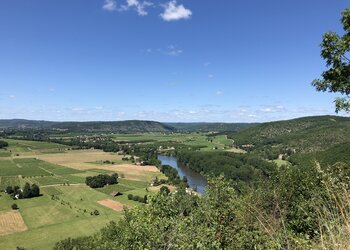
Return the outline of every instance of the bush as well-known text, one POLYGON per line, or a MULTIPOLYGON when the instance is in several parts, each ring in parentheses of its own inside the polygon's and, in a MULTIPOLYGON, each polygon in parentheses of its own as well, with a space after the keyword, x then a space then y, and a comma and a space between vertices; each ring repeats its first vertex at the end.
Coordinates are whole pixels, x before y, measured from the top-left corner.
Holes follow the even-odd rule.
POLYGON ((163 194, 168 195, 170 192, 169 188, 167 186, 163 186, 160 188, 160 192, 163 194))
POLYGON ((15 210, 19 209, 17 204, 15 203, 11 205, 11 207, 14 211, 15 210))
POLYGON ((5 141, 0 140, 0 148, 3 148, 8 147, 8 143, 5 141))
POLYGON ((132 194, 128 194, 128 198, 129 200, 133 200, 133 195, 132 194))

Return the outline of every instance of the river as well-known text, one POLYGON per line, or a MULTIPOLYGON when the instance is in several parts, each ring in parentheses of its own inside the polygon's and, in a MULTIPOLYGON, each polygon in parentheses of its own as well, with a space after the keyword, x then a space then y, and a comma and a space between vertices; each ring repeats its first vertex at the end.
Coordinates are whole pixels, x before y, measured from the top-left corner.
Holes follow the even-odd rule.
POLYGON ((160 160, 162 165, 168 165, 176 169, 178 172, 181 179, 185 176, 187 177, 188 183, 191 188, 195 190, 199 193, 204 194, 205 192, 205 188, 207 184, 207 180, 200 174, 190 169, 190 168, 179 163, 175 157, 164 156, 162 155, 158 155, 158 160, 160 160))

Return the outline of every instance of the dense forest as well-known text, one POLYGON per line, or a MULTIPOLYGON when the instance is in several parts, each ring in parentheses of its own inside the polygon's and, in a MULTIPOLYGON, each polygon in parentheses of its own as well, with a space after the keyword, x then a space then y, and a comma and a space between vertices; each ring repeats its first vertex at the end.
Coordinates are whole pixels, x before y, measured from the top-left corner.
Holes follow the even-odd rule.
POLYGON ((196 172, 211 176, 217 176, 223 174, 228 179, 247 182, 265 178, 271 175, 275 168, 275 164, 266 161, 256 156, 248 154, 238 154, 227 152, 210 152, 181 150, 183 151, 177 151, 176 155, 179 162, 186 165, 196 172))

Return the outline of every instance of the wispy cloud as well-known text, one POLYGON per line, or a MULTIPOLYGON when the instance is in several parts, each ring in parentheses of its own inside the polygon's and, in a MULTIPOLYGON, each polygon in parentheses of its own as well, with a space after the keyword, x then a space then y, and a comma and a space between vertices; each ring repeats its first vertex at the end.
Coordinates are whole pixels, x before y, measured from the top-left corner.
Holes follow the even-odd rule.
POLYGON ((102 8, 107 11, 116 11, 117 9, 117 5, 116 0, 105 0, 103 5, 102 8))
POLYGON ((189 19, 192 15, 192 11, 189 9, 187 9, 182 5, 181 4, 177 5, 177 1, 175 0, 173 0, 164 5, 164 12, 161 14, 160 15, 163 20, 168 21, 175 21, 183 19, 189 19))
POLYGON ((213 74, 209 74, 208 77, 209 78, 211 79, 215 77, 214 76, 213 74))
POLYGON ((223 95, 224 93, 224 92, 219 90, 219 91, 216 92, 216 95, 223 95))
POLYGON ((183 50, 176 47, 177 46, 171 45, 170 45, 165 52, 167 55, 172 56, 178 56, 182 54, 183 52, 183 50))
POLYGON ((122 5, 120 10, 123 11, 129 10, 131 8, 135 9, 137 11, 138 15, 142 16, 146 16, 148 13, 146 10, 146 8, 153 5, 153 3, 146 1, 140 2, 142 1, 136 0, 127 0, 125 5, 122 5))
POLYGON ((164 48, 153 49, 149 48, 142 50, 142 52, 149 54, 155 53, 153 52, 164 54, 162 55, 173 56, 180 56, 184 51, 180 48, 178 46, 172 45, 170 45, 164 48))

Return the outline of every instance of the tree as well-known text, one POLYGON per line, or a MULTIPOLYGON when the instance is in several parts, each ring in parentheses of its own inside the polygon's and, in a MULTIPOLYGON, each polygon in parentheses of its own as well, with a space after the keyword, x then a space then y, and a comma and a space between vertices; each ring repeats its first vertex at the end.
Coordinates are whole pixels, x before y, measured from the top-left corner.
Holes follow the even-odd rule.
POLYGON ((15 203, 11 205, 11 207, 13 210, 17 210, 18 209, 18 205, 15 203))
POLYGON ((5 188, 7 189, 5 190, 7 194, 12 194, 14 191, 12 187, 13 186, 9 186, 5 188))
POLYGON ((167 186, 163 186, 160 188, 160 192, 165 195, 169 195, 170 191, 168 187, 167 186))
POLYGON ((32 184, 31 189, 31 197, 36 197, 40 196, 40 191, 39 187, 35 184, 32 184))
POLYGON ((22 194, 23 194, 23 198, 30 198, 31 196, 31 190, 30 185, 29 183, 25 183, 25 186, 24 186, 22 194))
POLYGON ((350 9, 345 9, 342 13, 341 23, 342 23, 345 34, 341 36, 333 32, 324 33, 322 44, 321 42, 321 56, 326 62, 328 69, 322 73, 322 79, 317 79, 312 82, 317 91, 339 93, 346 97, 339 97, 335 99, 336 113, 342 110, 350 112, 350 59, 349 55, 350 51, 350 9))

